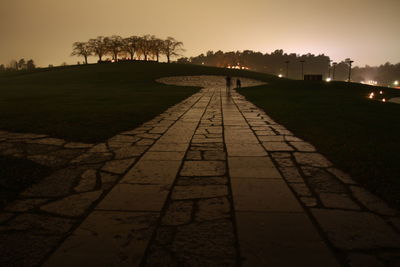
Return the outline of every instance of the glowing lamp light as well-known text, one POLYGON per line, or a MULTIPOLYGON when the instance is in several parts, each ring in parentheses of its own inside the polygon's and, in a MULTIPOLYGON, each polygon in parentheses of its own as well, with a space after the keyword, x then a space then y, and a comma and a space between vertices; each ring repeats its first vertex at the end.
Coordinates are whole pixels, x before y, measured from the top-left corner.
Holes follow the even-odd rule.
POLYGON ((386 99, 384 98, 383 97, 382 102, 386 102, 386 99))
POLYGON ((383 91, 381 91, 378 93, 382 95, 383 93, 383 91))
POLYGON ((284 76, 281 74, 279 74, 278 77, 281 78, 284 76))
POLYGON ((330 78, 326 78, 326 82, 329 82, 333 79, 330 78))
POLYGON ((370 98, 368 99, 373 99, 374 98, 374 94, 375 93, 371 92, 368 97, 370 98))
POLYGON ((393 84, 396 86, 400 85, 399 84, 399 81, 396 80, 396 82, 395 80, 393 84))

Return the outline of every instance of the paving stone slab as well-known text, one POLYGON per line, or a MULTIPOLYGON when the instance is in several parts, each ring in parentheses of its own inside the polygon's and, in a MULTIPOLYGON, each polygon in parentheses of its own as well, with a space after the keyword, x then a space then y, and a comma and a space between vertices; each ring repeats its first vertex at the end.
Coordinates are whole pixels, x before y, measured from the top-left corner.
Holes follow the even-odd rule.
POLYGON ((157 161, 172 160, 176 160, 180 161, 182 160, 184 156, 184 152, 173 151, 167 152, 155 152, 149 151, 143 155, 142 160, 153 160, 157 161))
POLYGON ((226 172, 226 167, 224 162, 222 161, 184 161, 184 163, 182 169, 180 173, 181 176, 221 176, 225 174, 226 172))
POLYGON ((66 216, 75 217, 82 216, 95 201, 98 200, 102 193, 102 190, 96 191, 71 195, 67 197, 57 201, 51 202, 41 207, 41 210, 51 213, 66 216))
POLYGON ((313 215, 335 247, 347 250, 355 250, 387 248, 400 248, 400 235, 397 233, 379 217, 369 212, 346 211, 340 210, 318 209, 311 209, 313 215))
POLYGON ((285 142, 262 142, 262 144, 268 152, 269 151, 294 151, 294 149, 285 142))
POLYGON ((243 179, 239 178, 232 178, 231 181, 233 199, 236 211, 268 212, 302 212, 303 210, 288 187, 283 180, 273 180, 250 178, 243 179))
POLYGON ((172 201, 168 206, 165 215, 163 216, 161 224, 164 225, 171 225, 173 226, 186 224, 190 222, 192 218, 192 214, 193 206, 194 205, 193 201, 172 201))
POLYGON ((343 209, 356 210, 360 210, 360 206, 355 203, 349 196, 345 194, 329 193, 320 193, 319 196, 320 199, 322 204, 326 207, 331 208, 343 209))
POLYGON ((43 266, 47 267, 54 266, 82 266, 90 263, 91 266, 139 266, 143 255, 153 232, 158 215, 157 213, 95 211, 83 222, 82 226, 77 229, 61 246, 50 258, 43 266))
POLYGON ((132 158, 128 159, 114 160, 106 162, 104 166, 102 168, 103 171, 112 172, 110 173, 123 174, 136 160, 136 158, 132 158))
POLYGON ((151 184, 164 185, 171 186, 177 174, 179 168, 182 162, 175 160, 171 160, 165 161, 141 160, 132 168, 128 172, 121 181, 121 183, 130 183, 151 184))
POLYGON ((242 144, 230 143, 232 144, 227 144, 227 150, 228 156, 247 156, 251 157, 262 156, 267 156, 267 154, 264 148, 259 144, 242 144))
POLYGON ((117 184, 111 191, 98 205, 95 209, 103 210, 126 211, 151 211, 160 212, 166 200, 169 191, 162 186, 154 185, 121 184, 117 184))
POLYGON ((173 190, 171 198, 174 199, 189 199, 206 198, 210 198, 223 196, 227 196, 228 194, 228 190, 227 186, 223 185, 192 185, 188 186, 175 186, 173 190))
POLYGON ((381 199, 364 189, 360 187, 354 186, 350 186, 351 190, 354 197, 359 201, 367 208, 370 210, 383 215, 393 216, 397 214, 397 211, 391 208, 381 199))
POLYGON ((229 172, 231 177, 239 178, 240 177, 259 178, 278 179, 282 177, 277 170, 269 157, 228 157, 228 164, 229 172))
POLYGON ((323 242, 310 221, 304 213, 270 213, 248 212, 236 212, 238 235, 242 259, 242 266, 327 266, 337 267, 341 266, 323 242))
POLYGON ((328 167, 332 166, 332 162, 331 164, 325 157, 320 154, 316 153, 312 153, 296 152, 294 155, 297 162, 301 165, 308 165, 316 167, 328 167))
POLYGON ((235 248, 233 228, 232 222, 228 220, 221 220, 219 221, 195 223, 180 227, 177 230, 175 238, 169 248, 175 255, 178 261, 184 266, 235 266, 236 249, 235 248))

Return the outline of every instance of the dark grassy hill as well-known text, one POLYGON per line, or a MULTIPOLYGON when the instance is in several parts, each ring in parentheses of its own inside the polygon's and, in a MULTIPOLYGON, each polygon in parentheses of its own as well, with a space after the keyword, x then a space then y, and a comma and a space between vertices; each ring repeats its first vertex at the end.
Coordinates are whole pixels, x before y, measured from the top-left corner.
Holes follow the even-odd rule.
POLYGON ((159 114, 167 108, 194 93, 199 88, 170 86, 155 83, 155 78, 178 75, 193 75, 206 74, 225 75, 229 72, 233 75, 238 74, 271 81, 276 77, 244 71, 234 71, 218 68, 188 65, 136 62, 122 62, 110 64, 99 64, 63 67, 37 70, 30 72, 11 73, 0 76, 0 129, 16 132, 27 132, 42 133, 74 141, 91 142, 100 142, 122 131, 132 129, 159 114))
POLYGON ((315 145, 317 149, 344 170, 348 172, 360 182, 389 201, 396 206, 400 208, 400 159, 399 155, 400 147, 400 105, 367 99, 368 94, 374 91, 376 96, 389 98, 400 95, 400 91, 395 89, 374 87, 357 84, 341 82, 311 82, 283 80, 262 87, 244 88, 239 91, 248 99, 263 109, 275 120, 284 125, 298 136, 315 145), (383 90, 383 95, 379 95, 379 90, 383 90))

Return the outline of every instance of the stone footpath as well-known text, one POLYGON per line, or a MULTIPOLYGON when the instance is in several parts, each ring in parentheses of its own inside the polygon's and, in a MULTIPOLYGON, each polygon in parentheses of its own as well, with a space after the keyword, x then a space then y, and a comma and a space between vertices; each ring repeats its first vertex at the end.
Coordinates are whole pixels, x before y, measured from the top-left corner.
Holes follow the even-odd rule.
MULTIPOLYGON (((223 77, 208 76, 164 78, 163 83, 202 86, 202 90, 136 129, 122 133, 101 144, 70 143, 46 136, 0 132, 0 154, 26 158, 57 169, 53 174, 22 193, 19 199, 0 212, 0 266, 200 266, 391 266, 400 266, 400 219, 398 213, 335 167, 309 144, 301 140, 234 91, 226 92, 223 77)), ((243 79, 241 84, 248 86, 260 84, 255 81, 243 79)))

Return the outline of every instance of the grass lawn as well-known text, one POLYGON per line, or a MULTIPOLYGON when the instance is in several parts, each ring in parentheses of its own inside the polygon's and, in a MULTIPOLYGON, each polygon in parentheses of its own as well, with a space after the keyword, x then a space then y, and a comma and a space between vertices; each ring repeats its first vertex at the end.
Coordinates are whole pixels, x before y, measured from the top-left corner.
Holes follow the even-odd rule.
POLYGON ((374 90, 376 95, 382 89, 386 96, 399 96, 400 92, 394 89, 370 87, 359 84, 352 84, 341 82, 311 82, 282 80, 273 82, 265 86, 241 89, 240 93, 255 104, 262 108, 275 120, 284 125, 298 136, 314 144, 321 153, 325 155, 338 166, 351 174, 354 178, 374 192, 386 199, 394 206, 400 207, 400 158, 398 154, 400 150, 399 138, 400 134, 400 105, 369 100, 365 97, 374 90))
POLYGON ((92 143, 102 141, 122 131, 132 129, 156 116, 172 105, 179 102, 194 93, 199 88, 170 86, 157 83, 155 79, 160 77, 182 75, 214 74, 219 75, 244 73, 250 76, 266 79, 275 79, 271 76, 249 72, 229 71, 224 69, 190 65, 168 64, 145 62, 122 62, 110 64, 97 64, 54 68, 37 70, 33 72, 22 72, 0 76, 0 129, 16 132, 24 132, 43 133, 73 141, 79 141, 92 143))

